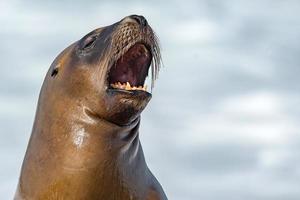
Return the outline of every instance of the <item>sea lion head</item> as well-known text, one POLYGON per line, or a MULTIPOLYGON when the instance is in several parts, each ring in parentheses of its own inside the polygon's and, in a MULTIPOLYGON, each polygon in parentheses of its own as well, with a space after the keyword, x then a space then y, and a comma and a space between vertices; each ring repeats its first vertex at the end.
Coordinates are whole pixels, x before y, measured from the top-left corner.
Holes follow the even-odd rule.
POLYGON ((70 106, 70 110, 75 106, 80 107, 90 116, 97 117, 118 125, 127 125, 138 119, 140 114, 151 98, 151 93, 146 91, 145 80, 148 75, 148 72, 151 67, 152 77, 151 90, 158 73, 160 64, 160 54, 157 39, 151 27, 143 16, 131 15, 112 25, 96 29, 84 36, 84 37, 67 48, 54 60, 47 74, 43 87, 45 87, 41 94, 42 98, 47 98, 47 94, 51 93, 51 98, 55 97, 54 101, 60 100, 64 102, 66 107, 70 106))

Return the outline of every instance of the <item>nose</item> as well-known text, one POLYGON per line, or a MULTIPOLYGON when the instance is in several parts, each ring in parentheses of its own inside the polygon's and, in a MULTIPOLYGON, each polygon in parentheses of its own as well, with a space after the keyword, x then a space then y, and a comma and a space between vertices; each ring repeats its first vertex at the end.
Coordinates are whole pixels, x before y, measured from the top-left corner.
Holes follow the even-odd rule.
POLYGON ((134 20, 142 26, 143 26, 143 27, 148 25, 148 22, 147 21, 143 16, 139 15, 133 15, 129 16, 129 17, 134 20))

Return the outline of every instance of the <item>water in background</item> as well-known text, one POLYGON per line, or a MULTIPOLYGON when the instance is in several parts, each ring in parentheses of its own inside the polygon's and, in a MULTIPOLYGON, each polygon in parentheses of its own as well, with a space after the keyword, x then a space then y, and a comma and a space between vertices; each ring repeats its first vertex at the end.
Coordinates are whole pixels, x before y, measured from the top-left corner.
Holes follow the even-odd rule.
POLYGON ((0 137, 0 199, 12 199, 32 126, 39 92, 46 71, 57 54, 67 46, 95 28, 111 24, 130 14, 143 14, 157 33, 161 41, 164 65, 155 88, 152 101, 142 115, 141 139, 148 164, 163 186, 170 200, 196 200, 200 199, 213 200, 225 199, 236 200, 292 200, 300 199, 300 124, 299 90, 300 58, 300 2, 296 0, 260 0, 246 1, 236 0, 220 1, 216 0, 162 1, 83 1, 79 3, 69 0, 60 1, 14 0, 5 0, 0 2, 0 61, 0 137))

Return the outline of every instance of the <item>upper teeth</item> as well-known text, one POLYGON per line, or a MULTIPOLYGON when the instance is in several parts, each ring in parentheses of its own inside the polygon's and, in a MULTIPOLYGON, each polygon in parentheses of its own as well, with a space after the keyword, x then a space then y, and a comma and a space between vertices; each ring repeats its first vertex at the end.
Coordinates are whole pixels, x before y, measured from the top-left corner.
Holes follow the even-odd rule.
POLYGON ((147 85, 141 86, 135 87, 137 86, 131 86, 129 82, 123 83, 118 82, 116 83, 110 84, 111 87, 119 89, 130 90, 140 90, 147 91, 147 85))

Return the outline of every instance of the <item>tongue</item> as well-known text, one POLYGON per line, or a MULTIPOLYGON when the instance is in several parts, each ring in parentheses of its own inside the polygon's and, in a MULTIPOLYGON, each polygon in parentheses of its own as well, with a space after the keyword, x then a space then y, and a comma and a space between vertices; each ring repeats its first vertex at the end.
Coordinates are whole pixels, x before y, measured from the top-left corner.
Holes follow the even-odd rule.
POLYGON ((111 83, 115 83, 119 82, 124 83, 128 82, 133 86, 143 86, 145 79, 148 74, 148 70, 151 62, 151 55, 145 47, 144 45, 140 44, 136 44, 127 51, 116 63, 112 68, 110 71, 109 78, 109 82, 111 83))

